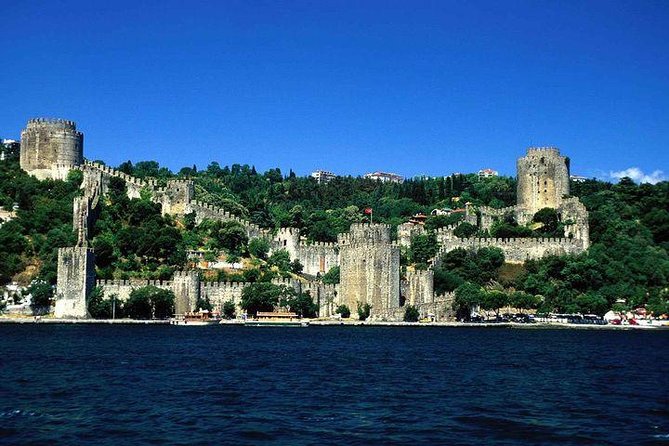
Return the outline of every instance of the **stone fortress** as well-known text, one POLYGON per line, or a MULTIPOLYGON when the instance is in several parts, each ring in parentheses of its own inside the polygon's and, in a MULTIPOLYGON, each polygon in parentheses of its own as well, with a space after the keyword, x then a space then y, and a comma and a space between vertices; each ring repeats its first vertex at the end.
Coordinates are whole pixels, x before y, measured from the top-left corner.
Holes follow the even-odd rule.
POLYGON ((437 233, 441 249, 426 271, 407 269, 405 276, 401 278, 400 247, 410 245, 410 237, 425 230, 407 223, 398 227, 398 241, 391 241, 391 226, 383 224, 353 224, 348 232, 339 235, 336 243, 306 243, 297 228, 282 228, 274 232, 263 229, 223 209, 194 200, 194 183, 190 180, 169 180, 164 188, 155 181, 136 178, 104 165, 88 162, 83 157, 83 135, 72 121, 49 119, 32 119, 21 134, 21 168, 40 179, 64 179, 71 169, 83 171, 82 193, 73 202, 73 224, 77 234, 77 246, 59 249, 55 316, 61 318, 88 318, 87 299, 94 287, 99 285, 107 298, 113 295, 124 301, 134 288, 150 285, 172 290, 176 297, 176 314, 193 311, 198 298, 208 298, 214 307, 220 309, 225 301, 232 301, 239 307, 242 290, 248 283, 226 282, 213 283, 201 281, 197 270, 179 271, 168 281, 146 280, 95 280, 95 254, 89 246, 90 233, 99 212, 99 201, 106 193, 111 177, 125 181, 129 198, 138 198, 142 190, 149 191, 153 201, 161 205, 162 213, 178 216, 194 213, 198 223, 205 219, 236 221, 243 225, 249 237, 261 237, 269 240, 272 251, 284 249, 304 266, 302 277, 278 280, 274 283, 290 286, 299 291, 308 291, 318 306, 320 317, 332 316, 339 305, 346 304, 354 314, 359 304, 370 304, 372 319, 401 320, 406 305, 415 305, 423 315, 432 314, 439 320, 448 316, 452 295, 435 296, 433 285, 433 269, 444 253, 457 248, 476 250, 484 246, 500 247, 509 262, 519 262, 552 254, 569 254, 584 252, 589 247, 587 211, 577 198, 569 197, 569 161, 555 149, 529 149, 526 156, 518 160, 518 205, 503 209, 467 206, 465 220, 487 230, 494 221, 512 212, 520 224, 530 221, 535 212, 546 207, 555 208, 566 227, 564 238, 534 239, 457 238, 453 233, 455 227, 442 228, 437 233), (319 277, 334 266, 340 266, 340 283, 335 285, 322 284, 319 277))

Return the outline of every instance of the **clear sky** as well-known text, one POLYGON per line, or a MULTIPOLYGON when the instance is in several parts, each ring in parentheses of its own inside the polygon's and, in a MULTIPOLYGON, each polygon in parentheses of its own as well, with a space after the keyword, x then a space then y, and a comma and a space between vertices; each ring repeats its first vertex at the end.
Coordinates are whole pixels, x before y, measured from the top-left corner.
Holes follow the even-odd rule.
POLYGON ((155 160, 173 169, 195 164, 201 169, 212 161, 255 165, 260 172, 275 166, 304 175, 317 168, 355 175, 375 170, 392 171, 406 176, 450 174, 492 167, 504 174, 515 174, 515 160, 530 145, 555 145, 572 159, 572 173, 606 179, 614 172, 637 168, 632 175, 660 178, 669 171, 669 1, 556 1, 260 1, 47 1, 0 0, 0 100, 0 137, 17 139, 29 117, 59 117, 75 120, 85 135, 85 156, 115 165, 126 160, 155 160))

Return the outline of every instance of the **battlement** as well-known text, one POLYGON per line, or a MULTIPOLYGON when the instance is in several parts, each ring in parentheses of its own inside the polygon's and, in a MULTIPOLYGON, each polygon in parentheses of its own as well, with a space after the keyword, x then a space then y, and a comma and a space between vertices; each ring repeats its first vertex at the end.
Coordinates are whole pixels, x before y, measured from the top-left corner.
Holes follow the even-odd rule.
POLYGON ((278 229, 277 236, 299 236, 300 234, 300 230, 299 228, 287 227, 282 227, 278 229))
POLYGON ((387 224, 355 223, 352 224, 348 233, 339 234, 338 239, 338 243, 341 245, 366 244, 390 244, 390 237, 391 225, 387 224))
POLYGON ((560 155, 560 150, 556 147, 552 146, 532 147, 532 146, 527 149, 527 156, 538 155, 546 155, 546 154, 560 155))
POLYGON ((173 275, 173 280, 179 278, 190 278, 194 275, 198 275, 196 270, 186 270, 184 271, 175 271, 173 275))
POLYGON ((99 279, 95 281, 97 287, 134 287, 153 286, 165 288, 171 288, 174 282, 167 280, 137 279, 99 279))
POLYGON ((205 282, 200 283, 201 289, 206 290, 213 290, 224 289, 222 290, 231 289, 242 289, 252 282, 205 282))
POLYGON ((130 175, 124 172, 119 171, 109 166, 85 160, 84 162, 84 166, 91 169, 97 170, 109 176, 115 177, 123 180, 129 183, 137 186, 144 187, 151 186, 148 182, 144 180, 130 175))
POLYGON ((454 224, 452 225, 444 226, 439 228, 435 230, 435 233, 438 235, 442 234, 451 233, 456 229, 458 225, 454 224))
POLYGON ((578 241, 568 238, 563 237, 557 238, 536 238, 532 237, 520 238, 506 238, 484 237, 471 237, 469 238, 458 238, 457 240, 464 242, 473 242, 480 245, 503 245, 503 244, 519 246, 525 246, 547 244, 557 244, 574 245, 578 244, 578 241))
POLYGON ((56 129, 65 129, 69 130, 76 131, 76 124, 74 121, 57 118, 33 118, 28 120, 26 130, 35 129, 51 128, 56 129))
POLYGON ((301 241, 298 246, 298 247, 303 248, 317 248, 330 249, 334 249, 338 247, 338 244, 333 242, 320 242, 316 241, 312 242, 305 242, 301 241))

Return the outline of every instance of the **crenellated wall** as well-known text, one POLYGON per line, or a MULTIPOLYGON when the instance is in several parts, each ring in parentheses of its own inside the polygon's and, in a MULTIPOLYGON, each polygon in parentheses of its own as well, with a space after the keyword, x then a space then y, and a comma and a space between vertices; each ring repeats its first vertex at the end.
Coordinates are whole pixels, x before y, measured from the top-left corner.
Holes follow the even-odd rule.
POLYGON ((318 274, 322 275, 327 272, 334 266, 339 266, 340 262, 339 257, 339 249, 336 244, 332 243, 315 242, 311 244, 301 243, 297 246, 295 259, 296 257, 303 266, 303 272, 314 276, 318 274))
POLYGON ((234 221, 241 224, 245 228, 249 238, 258 237, 264 237, 267 233, 256 225, 227 211, 210 204, 194 200, 187 203, 184 207, 184 213, 187 214, 193 212, 196 214, 196 223, 200 224, 204 219, 208 219, 216 221, 234 221))
POLYGON ((459 248, 475 251, 484 247, 493 247, 500 248, 504 254, 506 262, 513 263, 522 263, 527 260, 540 258, 549 255, 562 255, 577 254, 583 251, 581 240, 562 238, 511 238, 507 239, 501 238, 449 238, 440 240, 440 251, 437 257, 441 257, 445 253, 453 250, 459 248))

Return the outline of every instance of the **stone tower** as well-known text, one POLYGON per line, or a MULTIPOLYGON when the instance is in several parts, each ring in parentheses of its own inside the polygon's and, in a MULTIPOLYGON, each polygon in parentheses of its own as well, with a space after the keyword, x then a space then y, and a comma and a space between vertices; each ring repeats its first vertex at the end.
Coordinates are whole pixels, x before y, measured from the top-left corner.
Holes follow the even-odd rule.
POLYGON ((398 308, 400 303, 399 258, 399 247, 390 240, 390 226, 383 224, 353 224, 349 233, 340 235, 338 240, 340 248, 340 294, 342 303, 346 305, 355 313, 359 304, 369 303, 372 307, 371 314, 377 316, 388 314, 393 310, 398 308))
POLYGON ((200 280, 197 271, 190 270, 188 271, 176 271, 173 277, 173 286, 172 288, 175 295, 175 314, 183 314, 197 309, 195 307, 200 294, 200 280))
POLYGON ((81 165, 83 161, 83 134, 77 131, 75 122, 59 119, 49 119, 40 118, 29 120, 26 127, 21 133, 20 165, 23 170, 41 180, 48 179, 65 179, 72 168, 81 165))
POLYGON ((88 318, 87 302, 89 296, 95 285, 95 257, 92 249, 81 246, 74 247, 58 248, 58 263, 57 290, 55 304, 54 316, 58 318, 88 318))
POLYGON ((531 215, 544 208, 559 208, 565 195, 569 195, 569 163, 567 158, 560 155, 559 150, 555 148, 529 148, 525 157, 519 158, 517 162, 517 202, 519 207, 531 215))

